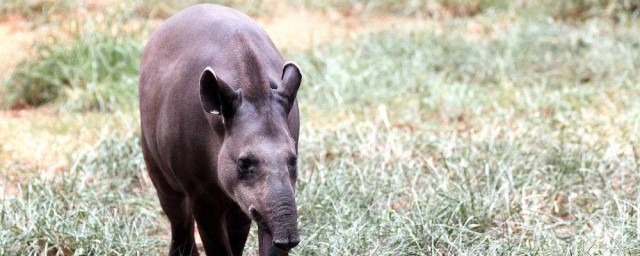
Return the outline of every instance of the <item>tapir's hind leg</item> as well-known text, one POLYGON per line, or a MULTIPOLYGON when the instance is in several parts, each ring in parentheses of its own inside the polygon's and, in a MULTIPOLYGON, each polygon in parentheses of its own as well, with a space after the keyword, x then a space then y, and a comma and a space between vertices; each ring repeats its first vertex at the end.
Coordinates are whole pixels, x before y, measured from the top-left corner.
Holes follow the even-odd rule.
POLYGON ((156 189, 162 208, 169 220, 171 225, 171 241, 169 255, 198 255, 197 249, 194 236, 194 220, 188 204, 188 200, 185 194, 172 188, 165 179, 155 161, 151 158, 146 146, 142 144, 144 159, 151 179, 156 189))
POLYGON ((229 210, 227 210, 225 219, 226 223, 226 228, 233 255, 242 255, 243 250, 250 230, 251 224, 251 219, 247 217, 245 213, 240 209, 240 207, 234 204, 229 210))

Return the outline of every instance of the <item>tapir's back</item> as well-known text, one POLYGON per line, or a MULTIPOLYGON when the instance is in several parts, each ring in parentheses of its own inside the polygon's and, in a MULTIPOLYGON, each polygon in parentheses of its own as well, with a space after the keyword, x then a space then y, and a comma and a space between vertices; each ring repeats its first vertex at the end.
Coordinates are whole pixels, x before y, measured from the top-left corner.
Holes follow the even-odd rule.
MULTIPOLYGON (((166 171, 185 164, 198 165, 203 169, 211 169, 214 165, 210 156, 215 156, 220 146, 223 133, 221 120, 218 116, 205 115, 202 109, 199 96, 199 78, 205 68, 210 67, 215 71, 217 76, 235 89, 247 84, 243 75, 238 74, 238 70, 242 70, 243 61, 239 52, 247 48, 256 52, 268 81, 279 81, 283 64, 282 57, 264 30, 247 16, 231 8, 209 4, 203 4, 187 8, 169 19, 154 32, 146 46, 142 60, 139 88, 143 147, 150 158, 157 163, 159 168, 166 171), (249 40, 237 40, 238 35, 249 40), (219 134, 211 134, 214 130, 219 134)), ((184 174, 187 181, 194 174, 184 174)), ((182 174, 176 173, 178 180, 182 174)))

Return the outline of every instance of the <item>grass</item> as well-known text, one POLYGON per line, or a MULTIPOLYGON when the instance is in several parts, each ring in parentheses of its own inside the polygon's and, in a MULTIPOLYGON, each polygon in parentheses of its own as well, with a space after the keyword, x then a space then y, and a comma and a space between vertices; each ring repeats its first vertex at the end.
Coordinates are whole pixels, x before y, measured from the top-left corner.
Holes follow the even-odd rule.
POLYGON ((308 136, 302 152, 312 171, 300 190, 301 220, 308 236, 298 252, 302 255, 394 255, 439 254, 471 255, 490 254, 637 254, 638 235, 637 155, 639 106, 635 100, 640 93, 639 80, 635 74, 640 58, 633 50, 621 56, 612 49, 634 49, 637 40, 625 36, 635 27, 616 27, 617 33, 589 33, 589 28, 611 28, 612 23, 600 20, 576 28, 531 21, 518 23, 493 39, 482 41, 465 37, 464 24, 450 28, 446 34, 418 32, 392 37, 385 33, 364 38, 349 47, 329 47, 299 61, 300 65, 307 68, 307 85, 301 95, 315 95, 303 109, 303 116, 311 116, 302 134, 308 136), (581 46, 580 40, 589 40, 588 46, 581 46))
POLYGON ((61 0, 57 1, 53 0, 27 0, 23 1, 19 0, 5 0, 0 3, 0 18, 12 15, 19 15, 42 23, 51 21, 51 17, 52 15, 70 11, 72 3, 72 0, 61 0))
POLYGON ((79 112, 63 112, 52 109, 40 109, 36 111, 24 111, 14 116, 6 112, 0 112, 0 141, 2 141, 0 148, 0 167, 6 165, 15 169, 15 173, 0 179, 0 192, 4 184, 11 188, 23 179, 29 178, 43 174, 48 175, 68 168, 70 164, 70 154, 74 152, 81 152, 89 150, 97 143, 107 137, 127 137, 139 131, 139 115, 130 109, 122 108, 123 110, 108 113, 100 112, 83 113, 79 112))
POLYGON ((132 94, 137 82, 133 77, 137 74, 138 66, 136 56, 141 54, 140 44, 134 41, 120 41, 110 36, 99 33, 93 33, 89 35, 83 35, 81 41, 77 44, 69 46, 64 43, 60 43, 52 45, 44 44, 36 46, 37 55, 35 59, 24 62, 20 64, 6 83, 9 94, 3 105, 16 107, 22 105, 37 106, 52 102, 58 102, 62 107, 77 110, 112 110, 114 106, 133 102, 136 98, 136 94, 132 94))
POLYGON ((161 231, 163 225, 155 222, 161 218, 160 213, 155 207, 154 195, 149 192, 150 181, 145 179, 138 139, 129 140, 107 139, 93 150, 76 158, 71 169, 52 178, 37 178, 19 187, 20 198, 7 198, 2 201, 0 232, 3 238, 0 242, 0 254, 6 255, 21 254, 36 255, 34 254, 92 255, 150 253, 159 254, 161 246, 167 245, 159 238, 150 236, 161 231), (138 239, 141 237, 151 237, 148 239, 138 239))
POLYGON ((46 41, 36 43, 33 47, 36 54, 34 58, 25 60, 19 64, 10 76, 4 82, 4 90, 8 95, 0 103, 6 107, 18 107, 22 105, 40 106, 46 103, 57 102, 59 107, 75 110, 113 110, 116 105, 131 105, 137 98, 136 89, 139 60, 142 50, 142 44, 135 38, 136 32, 129 29, 117 26, 127 16, 116 16, 99 19, 88 19, 78 18, 70 25, 69 32, 61 35, 51 35, 46 41))
POLYGON ((640 13, 640 5, 637 1, 621 0, 575 0, 573 1, 569 1, 557 3, 556 2, 554 14, 558 17, 569 19, 582 19, 590 17, 599 16, 612 17, 610 18, 618 19, 622 18, 628 14, 631 14, 637 17, 640 13))
MULTIPOLYGON (((291 252, 295 255, 635 255, 640 253, 640 202, 638 186, 640 166, 640 81, 640 42, 633 36, 640 23, 633 15, 619 20, 597 15, 574 19, 552 19, 553 15, 514 15, 509 6, 491 15, 455 18, 424 29, 405 30, 401 27, 296 52, 284 49, 288 59, 297 61, 305 76, 300 96, 302 118, 299 179, 296 197, 299 209, 299 221, 303 242, 291 252)), ((130 254, 167 252, 168 224, 162 214, 152 187, 145 176, 136 133, 107 132, 103 140, 91 147, 68 153, 69 165, 54 174, 33 175, 40 169, 8 162, 0 166, 0 180, 16 182, 16 191, 0 196, 0 254, 130 254)), ((136 117, 135 110, 123 108, 112 115, 124 115, 123 123, 136 117)), ((247 255, 257 255, 257 242, 253 231, 247 246, 247 255)), ((121 79, 135 79, 136 73, 125 73, 121 79)), ((130 103, 114 102, 115 110, 130 103)))
MULTIPOLYGON (((149 33, 148 24, 140 25, 131 20, 142 18, 167 18, 174 12, 201 1, 176 2, 136 1, 105 7, 89 3, 69 1, 56 2, 44 1, 32 1, 25 5, 10 1, 0 7, 0 15, 15 13, 33 13, 34 8, 41 8, 46 20, 71 21, 70 26, 63 26, 64 32, 51 35, 46 41, 36 43, 32 46, 35 56, 22 61, 9 77, 2 82, 3 86, 0 91, 8 96, 0 100, 0 108, 21 108, 27 106, 38 106, 52 103, 64 109, 112 111, 118 106, 133 102, 136 97, 134 76, 138 73, 138 63, 142 48, 141 39, 149 33), (86 15, 80 10, 66 19, 58 12, 72 7, 81 10, 106 8, 107 15, 86 15)), ((440 17, 449 15, 465 17, 508 9, 512 13, 537 13, 538 20, 550 16, 560 19, 579 20, 594 17, 609 17, 619 23, 638 16, 638 4, 628 0, 579 0, 545 3, 529 6, 523 1, 510 2, 499 0, 396 1, 378 0, 341 0, 318 3, 313 1, 291 0, 291 5, 305 8, 362 13, 394 13, 402 15, 411 15, 440 17)), ((217 3, 234 6, 253 16, 269 16, 268 7, 273 4, 270 0, 252 1, 227 0, 217 3)), ((588 41, 579 38, 571 50, 578 51, 580 47, 588 47, 588 41)), ((536 36, 541 34, 552 39, 549 33, 533 31, 536 36)), ((507 39, 497 43, 515 43, 507 39)), ((514 47, 529 47, 525 43, 514 47)), ((549 29, 544 27, 524 29, 549 29)), ((556 34, 560 31, 549 31, 556 34)), ((464 73, 470 70, 459 70, 464 73)))
MULTIPOLYGON (((574 0, 560 1, 546 0, 533 2, 522 0, 513 1, 499 0, 409 0, 332 0, 328 1, 288 0, 286 4, 300 8, 327 11, 335 10, 345 13, 387 13, 399 15, 435 16, 437 17, 450 15, 466 17, 484 13, 488 11, 508 9, 521 9, 534 10, 563 19, 582 19, 594 17, 606 17, 619 18, 626 15, 633 14, 638 15, 640 5, 632 0, 574 0)), ((0 3, 0 17, 19 15, 31 20, 35 20, 41 23, 47 23, 58 20, 60 16, 74 9, 81 8, 99 9, 103 7, 99 2, 72 0, 55 1, 49 0, 31 0, 25 1, 7 0, 0 3)), ((132 1, 115 3, 132 10, 138 16, 144 18, 167 18, 177 11, 195 4, 212 2, 199 0, 179 1, 174 0, 168 1, 145 1, 138 0, 132 1)), ((252 16, 270 16, 279 14, 270 11, 276 2, 272 0, 218 0, 213 3, 234 7, 252 16)))

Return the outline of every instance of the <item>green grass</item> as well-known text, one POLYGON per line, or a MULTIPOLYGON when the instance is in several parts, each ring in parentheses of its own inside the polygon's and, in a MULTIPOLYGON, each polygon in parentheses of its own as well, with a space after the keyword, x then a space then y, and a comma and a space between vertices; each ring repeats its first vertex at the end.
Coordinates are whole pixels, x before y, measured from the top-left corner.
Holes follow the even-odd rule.
POLYGON ((70 46, 65 43, 61 43, 52 45, 44 44, 36 46, 37 55, 35 59, 23 62, 5 83, 9 95, 2 104, 6 106, 25 105, 37 106, 52 102, 57 102, 66 108, 78 110, 111 110, 116 105, 133 102, 136 98, 135 87, 137 82, 134 78, 138 71, 137 56, 141 54, 141 48, 138 42, 127 40, 119 40, 98 32, 82 36, 79 42, 70 46))
POLYGON ((566 19, 583 19, 591 17, 610 17, 617 20, 623 18, 629 14, 637 17, 640 13, 640 3, 632 0, 573 0, 571 1, 560 1, 557 3, 553 3, 554 10, 553 13, 556 17, 560 17, 566 19))
POLYGON ((72 6, 72 0, 3 0, 0 4, 0 17, 5 17, 11 15, 19 15, 25 18, 43 23, 51 21, 51 15, 58 14, 70 11, 72 6))
POLYGON ((37 255, 42 254, 61 255, 102 255, 147 253, 158 254, 166 243, 163 239, 151 236, 163 230, 160 212, 155 201, 155 195, 150 192, 150 181, 144 175, 144 169, 138 140, 107 139, 92 150, 75 157, 71 169, 51 178, 39 177, 19 186, 19 197, 3 198, 0 210, 0 235, 4 238, 0 239, 0 255, 37 255))
POLYGON ((187 0, 187 1, 171 0, 167 1, 157 0, 148 1, 140 0, 130 1, 129 4, 136 12, 140 17, 159 18, 165 19, 168 18, 177 12, 192 5, 204 3, 212 3, 226 6, 230 6, 243 12, 252 17, 259 16, 265 16, 274 15, 274 13, 270 10, 269 5, 275 2, 272 0, 217 0, 213 1, 197 0, 187 0))
MULTIPOLYGON (((607 21, 595 20, 577 27, 529 20, 490 40, 464 39, 464 24, 453 25, 447 34, 420 32, 403 35, 384 33, 363 38, 351 46, 329 47, 300 58, 299 63, 306 71, 306 83, 301 95, 314 95, 303 101, 303 116, 311 116, 302 132, 306 140, 301 151, 312 172, 300 186, 301 222, 308 239, 301 244, 300 255, 321 255, 506 254, 638 254, 638 245, 638 131, 640 85, 636 70, 640 67, 637 40, 627 36, 638 25, 618 27, 607 21), (611 33, 600 33, 590 30, 594 26, 611 33), (614 49, 624 49, 621 55, 614 49)), ((488 26, 492 20, 478 21, 488 26)))
MULTIPOLYGON (((111 111, 116 106, 135 100, 134 79, 130 79, 138 73, 138 64, 142 46, 139 39, 149 33, 145 27, 132 30, 128 27, 138 19, 167 18, 178 10, 203 1, 136 1, 116 4, 107 8, 105 16, 85 18, 77 11, 71 12, 70 18, 62 14, 72 9, 99 8, 81 1, 49 1, 35 0, 22 4, 12 0, 0 5, 0 16, 14 14, 25 15, 41 12, 37 19, 53 20, 63 24, 71 22, 71 29, 51 36, 44 42, 36 42, 32 47, 36 55, 21 62, 12 74, 2 82, 0 92, 7 95, 0 103, 0 107, 15 108, 53 103, 65 109, 111 111)), ((548 1, 532 4, 525 1, 475 0, 392 1, 384 0, 338 0, 323 2, 300 0, 289 0, 292 6, 325 11, 336 10, 347 13, 390 13, 408 16, 426 16, 439 17, 451 15, 459 17, 505 12, 514 15, 532 15, 540 20, 551 17, 560 20, 582 20, 594 17, 607 17, 616 22, 628 23, 627 19, 633 21, 639 15, 637 2, 627 0, 594 0, 548 1)), ((235 7, 253 16, 263 16, 278 15, 269 11, 274 3, 270 0, 249 1, 233 0, 216 1, 216 3, 235 7)), ((548 27, 536 28, 523 28, 523 33, 533 33, 551 38, 553 34, 533 30, 537 29, 548 30, 548 27)), ((572 51, 578 51, 589 44, 588 39, 578 38, 572 51)), ((506 38, 498 43, 518 43, 506 38)), ((524 43, 514 47, 537 47, 524 43)), ((552 33, 561 33, 564 31, 548 31, 552 33)), ((511 49, 518 52, 524 49, 511 49)), ((25 16, 29 20, 35 17, 25 16)))
POLYGON ((116 106, 128 104, 132 105, 137 98, 136 90, 139 61, 142 50, 142 45, 136 37, 139 32, 132 32, 119 26, 127 16, 116 16, 99 19, 74 19, 69 34, 52 35, 43 42, 37 42, 33 47, 37 55, 20 63, 10 76, 5 80, 3 84, 7 97, 1 100, 0 104, 6 107, 25 105, 37 106, 52 102, 64 109, 81 110, 113 110, 116 106))
MULTIPOLYGON (((508 10, 500 15, 459 18, 444 23, 441 31, 430 28, 409 32, 399 29, 364 35, 342 44, 328 44, 301 52, 287 52, 287 58, 298 62, 304 73, 304 84, 299 94, 302 117, 299 179, 296 197, 299 209, 299 221, 303 242, 291 252, 295 255, 635 255, 640 253, 640 200, 639 196, 640 148, 640 42, 635 35, 640 23, 637 19, 617 20, 603 17, 568 20, 531 16, 515 16, 508 10), (471 25, 483 28, 480 37, 468 31, 471 25), (495 25, 507 21, 504 27, 495 25)), ((163 218, 152 187, 145 176, 137 136, 106 140, 89 150, 69 156, 73 164, 60 175, 19 179, 20 191, 0 198, 0 254, 47 253, 84 254, 166 253, 168 238, 167 221, 163 218)), ((7 177, 30 171, 6 164, 0 174, 7 177)), ((257 255, 255 231, 248 243, 247 255, 257 255)), ((135 74, 126 73, 123 79, 135 79, 135 74)))

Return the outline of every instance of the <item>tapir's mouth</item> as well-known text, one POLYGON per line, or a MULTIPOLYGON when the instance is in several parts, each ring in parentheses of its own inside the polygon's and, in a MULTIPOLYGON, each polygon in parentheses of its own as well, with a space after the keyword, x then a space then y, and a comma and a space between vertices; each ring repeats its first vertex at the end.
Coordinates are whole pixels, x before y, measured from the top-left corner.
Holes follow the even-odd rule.
POLYGON ((263 217, 256 209, 252 207, 250 210, 251 217, 258 225, 259 230, 262 231, 267 232, 265 233, 271 234, 271 233, 267 224, 266 218, 263 217))

